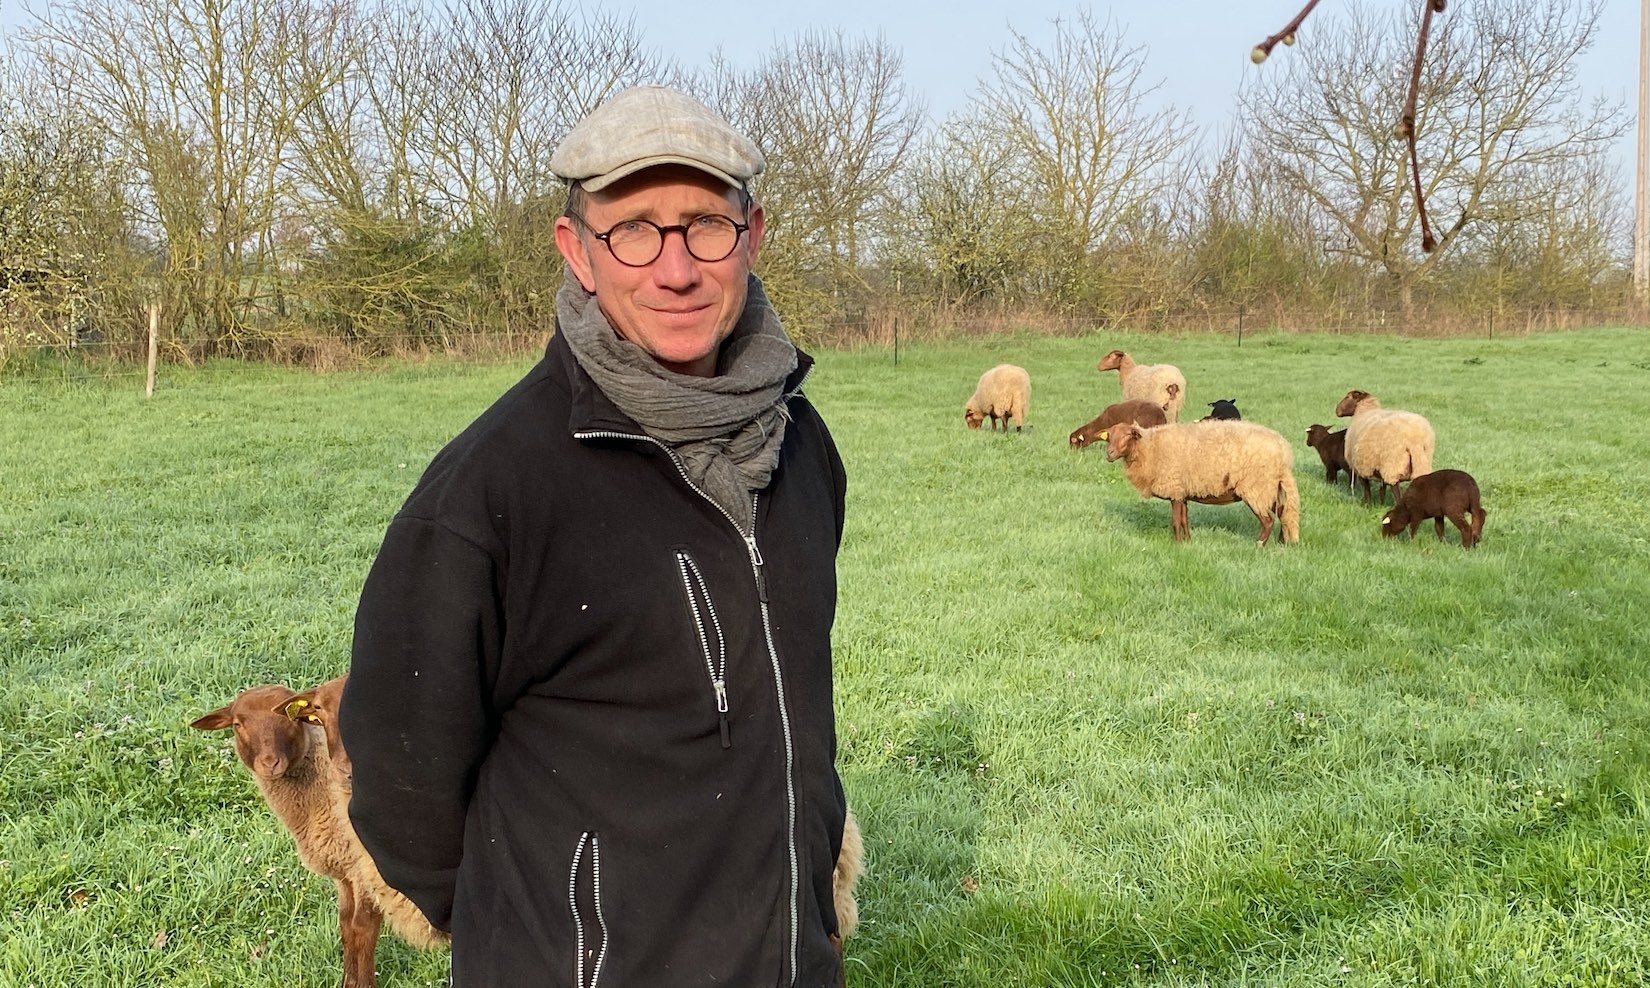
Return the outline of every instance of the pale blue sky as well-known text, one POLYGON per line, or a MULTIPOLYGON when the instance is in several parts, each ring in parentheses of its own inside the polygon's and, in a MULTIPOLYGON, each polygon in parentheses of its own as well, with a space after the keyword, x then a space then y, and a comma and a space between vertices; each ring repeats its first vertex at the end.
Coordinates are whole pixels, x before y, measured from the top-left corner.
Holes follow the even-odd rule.
MULTIPOLYGON (((1035 44, 1052 37, 1054 17, 1072 19, 1086 5, 1045 0, 949 0, 939 3, 901 3, 890 0, 830 0, 821 4, 738 4, 730 13, 708 17, 703 6, 679 0, 623 0, 602 6, 612 12, 632 11, 648 42, 687 66, 700 65, 718 45, 735 65, 748 68, 761 53, 807 29, 842 30, 852 37, 881 35, 904 55, 907 84, 924 97, 936 119, 963 107, 977 80, 991 77, 993 53, 1005 51, 1011 41, 1010 26, 1035 44)), ((1162 83, 1154 98, 1190 111, 1200 128, 1222 127, 1232 119, 1235 95, 1246 79, 1263 70, 1247 59, 1252 46, 1283 26, 1299 10, 1303 0, 1170 0, 1122 5, 1087 5, 1098 21, 1108 17, 1122 28, 1127 45, 1145 49, 1145 81, 1162 83)), ((1606 0, 1595 44, 1580 63, 1584 91, 1622 104, 1628 121, 1636 120, 1639 13, 1637 0, 1606 0)), ((1634 130, 1630 128, 1616 150, 1626 188, 1631 189, 1634 130)), ((1324 0, 1308 20, 1302 34, 1307 36, 1315 19, 1334 15, 1339 0, 1324 0)), ((1415 0, 1388 0, 1396 4, 1420 13, 1415 0)), ((1273 59, 1288 57, 1289 49, 1279 48, 1273 59)))
MULTIPOLYGON (((839 29, 854 37, 880 35, 903 53, 907 83, 924 98, 936 119, 963 107, 977 80, 990 75, 992 54, 1008 47, 1011 26, 1037 44, 1049 39, 1054 17, 1072 18, 1085 5, 1044 0, 948 0, 938 3, 900 3, 895 0, 828 0, 823 4, 779 2, 737 5, 708 14, 708 5, 681 0, 618 0, 593 6, 615 13, 633 12, 649 44, 687 66, 698 66, 718 45, 733 63, 747 68, 765 51, 808 28, 839 29)), ((1109 16, 1123 29, 1127 44, 1145 49, 1146 80, 1161 83, 1156 99, 1189 110, 1201 128, 1224 126, 1232 117, 1234 96, 1247 78, 1262 70, 1247 61, 1251 46, 1284 24, 1299 8, 1301 0, 1171 0, 1112 6, 1089 5, 1099 19, 1109 16)), ((1606 0, 1600 31, 1580 67, 1584 92, 1620 102, 1629 121, 1636 115, 1637 96, 1639 3, 1634 0, 1606 0)), ((0 0, 0 30, 10 30, 23 20, 25 5, 39 12, 51 9, 50 0, 0 0)), ((1618 144, 1616 157, 1625 182, 1631 187, 1634 128, 1618 144)), ((1326 0, 1312 17, 1333 16, 1338 0, 1326 0)), ((1389 0, 1416 10, 1415 0, 1389 0)))

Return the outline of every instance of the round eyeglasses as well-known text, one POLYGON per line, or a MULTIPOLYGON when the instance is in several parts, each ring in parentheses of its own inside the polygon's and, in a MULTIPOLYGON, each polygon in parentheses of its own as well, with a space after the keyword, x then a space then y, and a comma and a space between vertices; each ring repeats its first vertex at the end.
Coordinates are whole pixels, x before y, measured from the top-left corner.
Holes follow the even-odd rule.
POLYGON ((662 254, 665 237, 670 232, 680 232, 689 255, 701 262, 712 263, 726 259, 735 251, 741 235, 750 227, 719 214, 710 214, 696 217, 690 223, 663 226, 647 220, 637 219, 620 222, 605 232, 596 233, 582 217, 577 217, 595 238, 603 242, 615 259, 626 266, 643 267, 652 263, 662 254))

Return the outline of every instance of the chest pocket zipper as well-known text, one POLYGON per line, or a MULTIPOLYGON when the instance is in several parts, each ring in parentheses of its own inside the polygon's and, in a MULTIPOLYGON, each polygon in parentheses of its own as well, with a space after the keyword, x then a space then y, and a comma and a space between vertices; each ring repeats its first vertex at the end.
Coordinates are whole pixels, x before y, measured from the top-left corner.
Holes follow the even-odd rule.
POLYGON ((725 749, 731 748, 728 698, 726 684, 727 651, 726 642, 703 576, 692 557, 684 551, 677 551, 676 559, 691 613, 694 621, 716 705, 721 746, 725 749))

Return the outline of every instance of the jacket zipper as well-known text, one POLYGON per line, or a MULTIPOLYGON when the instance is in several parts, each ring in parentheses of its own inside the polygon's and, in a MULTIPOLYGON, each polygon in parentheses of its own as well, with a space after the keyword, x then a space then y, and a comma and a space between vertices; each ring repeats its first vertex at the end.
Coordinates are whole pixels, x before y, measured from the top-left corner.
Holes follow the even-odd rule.
MULTIPOLYGON (((758 596, 765 640, 773 672, 784 743, 787 822, 787 847, 789 863, 789 983, 794 985, 797 979, 799 924, 799 853, 797 845, 797 803, 794 772, 794 744, 780 663, 773 637, 764 564, 756 539, 759 494, 752 491, 750 525, 750 534, 746 535, 732 515, 705 491, 693 482, 680 459, 671 447, 649 435, 601 430, 572 433, 577 440, 604 438, 652 443, 667 454, 686 484, 728 519, 747 546, 758 596)), ((811 371, 809 367, 795 388, 785 394, 781 401, 787 402, 801 392, 802 385, 811 371)))
POLYGON ((696 564, 687 552, 678 550, 676 556, 679 570, 698 635, 716 703, 721 744, 723 749, 731 748, 726 672, 727 661, 726 644, 706 583, 696 564), (714 655, 707 632, 706 622, 699 605, 703 601, 703 612, 709 616, 710 630, 715 634, 716 646, 714 655))
POLYGON ((574 850, 570 871, 568 894, 575 930, 575 988, 596 988, 605 959, 609 938, 607 927, 602 909, 599 840, 596 833, 588 831, 582 833, 574 850), (600 934, 600 949, 587 952, 585 921, 579 907, 577 896, 581 861, 588 846, 592 878, 591 882, 596 924, 600 934), (588 983, 584 977, 588 960, 590 973, 588 983))

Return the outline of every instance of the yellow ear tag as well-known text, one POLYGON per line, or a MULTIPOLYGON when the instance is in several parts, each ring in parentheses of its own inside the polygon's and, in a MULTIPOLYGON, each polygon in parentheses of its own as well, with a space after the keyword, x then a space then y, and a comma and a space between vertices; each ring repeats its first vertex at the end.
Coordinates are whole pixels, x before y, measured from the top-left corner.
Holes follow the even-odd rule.
MULTIPOLYGON (((311 705, 307 699, 299 697, 290 701, 285 708, 285 713, 287 717, 294 720, 299 719, 305 709, 311 705)), ((305 718, 314 722, 314 715, 312 714, 305 718)))

